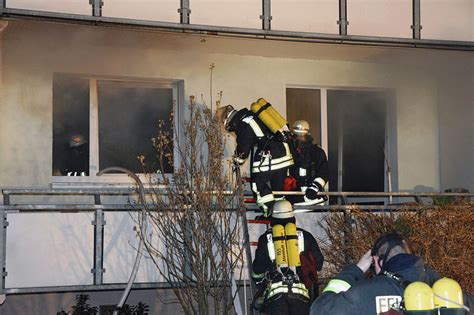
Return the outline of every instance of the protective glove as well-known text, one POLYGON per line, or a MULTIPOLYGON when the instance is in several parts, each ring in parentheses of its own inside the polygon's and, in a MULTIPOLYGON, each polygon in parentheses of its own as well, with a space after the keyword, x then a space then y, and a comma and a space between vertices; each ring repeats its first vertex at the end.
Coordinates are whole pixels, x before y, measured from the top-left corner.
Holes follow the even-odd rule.
POLYGON ((362 256, 357 264, 357 265, 364 273, 368 271, 373 262, 373 259, 371 255, 371 250, 369 250, 362 256))
POLYGON ((305 193, 305 197, 310 200, 313 200, 318 198, 319 197, 318 194, 320 191, 323 191, 323 189, 319 183, 314 183, 314 182, 306 189, 305 193))
POLYGON ((233 158, 233 163, 238 166, 240 166, 244 164, 245 163, 245 159, 243 159, 236 155, 234 155, 233 158))

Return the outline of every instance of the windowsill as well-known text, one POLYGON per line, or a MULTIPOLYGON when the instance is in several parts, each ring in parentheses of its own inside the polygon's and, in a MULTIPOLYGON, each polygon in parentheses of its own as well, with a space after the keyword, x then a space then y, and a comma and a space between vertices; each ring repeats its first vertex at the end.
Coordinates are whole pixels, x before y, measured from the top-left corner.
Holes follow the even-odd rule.
MULTIPOLYGON (((50 186, 54 189, 69 188, 67 189, 75 188, 88 189, 99 188, 108 188, 127 189, 136 187, 136 183, 134 179, 125 174, 105 174, 101 176, 52 176, 52 180, 50 186)), ((142 182, 145 188, 152 187, 150 186, 156 187, 156 184, 151 185, 150 180, 151 180, 150 175, 141 174, 137 174, 142 182)), ((165 176, 171 176, 171 174, 167 175, 165 176)))

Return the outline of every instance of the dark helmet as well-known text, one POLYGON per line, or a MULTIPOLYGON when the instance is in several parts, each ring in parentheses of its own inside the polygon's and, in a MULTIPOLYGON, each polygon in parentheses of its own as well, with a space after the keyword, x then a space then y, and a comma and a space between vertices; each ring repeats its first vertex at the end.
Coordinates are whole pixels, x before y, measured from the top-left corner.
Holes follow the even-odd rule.
POLYGON ((379 256, 379 262, 384 262, 390 254, 393 249, 398 246, 404 248, 407 252, 409 251, 408 242, 400 233, 396 232, 390 232, 384 234, 377 239, 373 246, 371 250, 371 256, 379 256), (385 249, 382 251, 383 247, 385 249))
POLYGON ((228 105, 226 106, 220 107, 217 109, 215 114, 217 119, 223 124, 225 129, 228 131, 232 131, 230 127, 230 123, 232 119, 237 112, 233 107, 232 105, 228 105))

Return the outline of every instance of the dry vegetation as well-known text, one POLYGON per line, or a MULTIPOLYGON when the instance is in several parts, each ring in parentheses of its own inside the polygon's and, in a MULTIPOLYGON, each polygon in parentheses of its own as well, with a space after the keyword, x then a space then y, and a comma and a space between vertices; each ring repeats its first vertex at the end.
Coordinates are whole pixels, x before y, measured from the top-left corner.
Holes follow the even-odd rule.
POLYGON ((328 236, 322 243, 323 250, 328 267, 327 271, 332 275, 340 270, 344 265, 357 261, 371 246, 381 233, 395 230, 406 236, 409 240, 415 253, 423 257, 426 264, 444 276, 450 277, 458 281, 466 292, 474 293, 474 280, 472 276, 474 272, 474 207, 472 203, 464 202, 465 203, 442 204, 414 212, 405 210, 394 212, 379 213, 362 211, 356 208, 345 213, 337 212, 327 216, 325 230, 328 236))
MULTIPOLYGON (((220 125, 208 107, 197 105, 191 96, 185 120, 181 126, 179 139, 172 140, 172 135, 164 131, 163 124, 160 124, 160 132, 153 142, 162 171, 167 158, 170 165, 174 161, 174 174, 165 174, 161 173, 149 174, 149 180, 153 193, 149 195, 146 215, 147 227, 140 235, 145 241, 146 251, 152 259, 158 271, 172 288, 185 314, 226 314, 231 312, 236 291, 231 286, 240 279, 238 268, 242 266, 243 258, 243 248, 241 244, 241 226, 237 209, 242 209, 242 201, 239 188, 232 174, 225 165, 224 152, 225 144, 220 125)), ((146 162, 142 156, 141 161, 146 168, 146 162)), ((178 130, 174 129, 174 134, 178 135, 178 130)))

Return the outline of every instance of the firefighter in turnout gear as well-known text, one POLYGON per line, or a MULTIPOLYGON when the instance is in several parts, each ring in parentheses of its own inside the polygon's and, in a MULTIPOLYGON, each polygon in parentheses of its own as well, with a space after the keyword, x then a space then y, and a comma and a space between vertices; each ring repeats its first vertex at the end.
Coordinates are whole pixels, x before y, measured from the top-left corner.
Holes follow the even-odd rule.
POLYGON ((257 283, 261 297, 263 311, 269 314, 308 314, 313 291, 317 291, 317 273, 322 267, 324 259, 316 241, 310 233, 302 229, 297 228, 292 206, 289 201, 283 200, 275 203, 270 227, 259 239, 252 267, 252 278, 257 283))
POLYGON ((260 99, 252 105, 252 111, 245 108, 237 111, 230 105, 218 108, 216 114, 217 119, 222 121, 226 130, 235 133, 237 145, 234 155, 234 163, 239 166, 243 164, 249 156, 251 160, 251 188, 256 199, 257 204, 263 212, 265 217, 270 216, 275 199, 272 190, 280 191, 283 190, 284 181, 289 167, 294 164, 289 144, 283 140, 287 137, 288 127, 284 124, 284 120, 264 99, 260 99), (278 114, 279 118, 278 121, 272 118, 278 114), (272 116, 267 111, 272 110, 272 116))
MULTIPOLYGON (((403 295, 410 296, 411 290, 410 284, 421 282, 430 287, 441 278, 439 274, 426 266, 420 257, 412 254, 409 245, 402 235, 394 232, 382 235, 375 243, 372 249, 365 253, 358 263, 346 266, 334 279, 330 280, 323 292, 314 302, 311 307, 311 315, 349 315, 384 314, 395 313, 394 309, 400 309, 403 295), (366 279, 364 274, 373 266, 374 277, 366 279), (404 289, 409 288, 408 292, 404 289)), ((464 293, 466 306, 472 306, 473 300, 471 295, 464 293)), ((410 310, 414 309, 409 297, 408 304, 410 310)), ((416 286, 419 291, 424 286, 416 286)))
POLYGON ((323 149, 313 143, 308 122, 304 120, 298 120, 292 125, 294 153, 295 164, 290 170, 290 175, 285 182, 285 190, 296 190, 305 192, 305 196, 293 196, 287 199, 297 205, 312 205, 324 202, 328 199, 317 194, 323 191, 328 181, 329 174, 327 157, 323 149))

